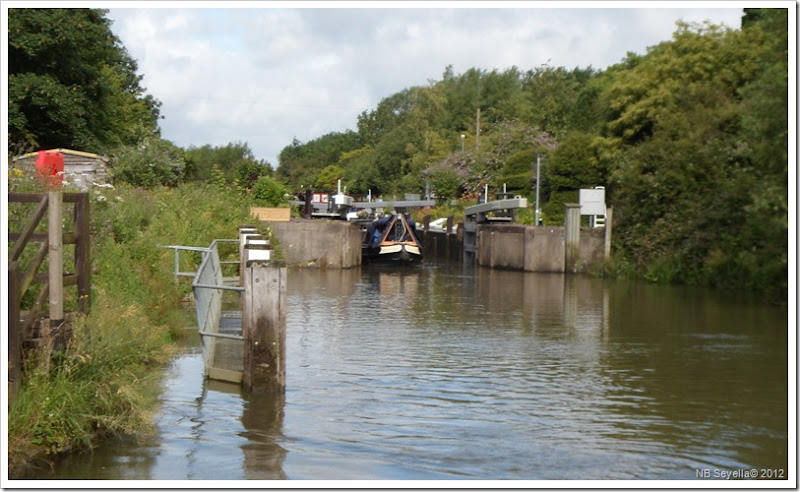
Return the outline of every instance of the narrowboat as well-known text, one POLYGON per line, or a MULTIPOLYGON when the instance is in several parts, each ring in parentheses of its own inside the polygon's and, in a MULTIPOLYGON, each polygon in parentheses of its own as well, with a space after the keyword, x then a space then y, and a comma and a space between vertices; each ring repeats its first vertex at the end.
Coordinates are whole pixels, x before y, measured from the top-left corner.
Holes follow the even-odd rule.
POLYGON ((423 248, 416 235, 416 224, 404 214, 393 214, 382 217, 371 222, 366 231, 362 245, 362 264, 416 264, 422 262, 423 248))

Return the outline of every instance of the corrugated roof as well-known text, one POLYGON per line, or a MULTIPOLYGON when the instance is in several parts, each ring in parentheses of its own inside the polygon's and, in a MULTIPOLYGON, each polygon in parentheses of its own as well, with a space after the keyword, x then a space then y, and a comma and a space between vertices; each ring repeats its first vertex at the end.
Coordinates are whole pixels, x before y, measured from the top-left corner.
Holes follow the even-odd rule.
MULTIPOLYGON (((109 158, 88 152, 79 151, 70 149, 59 148, 55 149, 44 150, 47 152, 58 153, 80 156, 84 157, 100 159, 107 162, 109 158)), ((39 151, 29 153, 25 154, 13 158, 14 161, 25 158, 37 156, 39 151)))

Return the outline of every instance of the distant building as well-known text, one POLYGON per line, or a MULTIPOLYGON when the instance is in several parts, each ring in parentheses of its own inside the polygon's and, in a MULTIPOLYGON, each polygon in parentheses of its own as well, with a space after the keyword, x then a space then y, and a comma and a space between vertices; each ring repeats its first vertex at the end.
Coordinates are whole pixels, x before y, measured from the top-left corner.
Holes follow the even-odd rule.
MULTIPOLYGON (((64 160, 64 184, 69 183, 83 190, 87 190, 91 187, 93 182, 100 183, 105 183, 108 177, 107 170, 110 166, 108 158, 95 154, 67 149, 59 148, 45 151, 52 153, 62 153, 64 160)), ((35 167, 38 156, 38 151, 15 157, 12 161, 14 167, 32 175, 35 171, 35 167)))

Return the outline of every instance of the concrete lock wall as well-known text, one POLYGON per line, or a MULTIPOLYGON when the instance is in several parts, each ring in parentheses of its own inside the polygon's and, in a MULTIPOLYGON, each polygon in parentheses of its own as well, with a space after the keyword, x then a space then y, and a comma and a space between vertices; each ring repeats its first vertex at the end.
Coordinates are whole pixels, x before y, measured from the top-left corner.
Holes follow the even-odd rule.
POLYGON ((580 234, 578 257, 577 272, 585 272, 591 267, 597 265, 601 265, 604 259, 605 232, 604 228, 595 228, 581 227, 580 234))
POLYGON ((525 234, 525 253, 524 271, 541 272, 556 272, 560 273, 565 271, 565 248, 564 227, 526 227, 525 234))
POLYGON ((537 272, 563 273, 567 271, 577 273, 587 272, 589 268, 602 262, 604 249, 604 230, 600 228, 580 228, 580 236, 573 263, 569 268, 566 262, 565 227, 538 227, 519 225, 480 225, 478 229, 478 252, 477 263, 482 266, 537 272))
POLYGON ((278 240, 288 267, 337 268, 351 268, 361 264, 361 232, 359 228, 345 221, 340 221, 313 219, 293 219, 287 222, 270 222, 269 224, 278 240))

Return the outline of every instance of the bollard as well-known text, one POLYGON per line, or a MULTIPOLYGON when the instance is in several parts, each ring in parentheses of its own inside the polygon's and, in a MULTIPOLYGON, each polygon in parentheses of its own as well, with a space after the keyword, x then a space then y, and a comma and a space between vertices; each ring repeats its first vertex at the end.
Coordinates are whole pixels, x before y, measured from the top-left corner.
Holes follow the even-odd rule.
POLYGON ((257 228, 250 226, 239 226, 239 255, 240 261, 242 264, 244 259, 243 254, 243 249, 246 242, 245 239, 245 235, 250 234, 257 234, 257 228))
MULTIPOLYGON (((285 391, 286 271, 285 263, 249 258, 244 262, 243 329, 244 344, 243 377, 243 384, 246 389, 256 392, 275 391, 285 391)), ((261 251, 254 246, 248 249, 248 256, 256 251, 261 251)))
POLYGON ((244 257, 244 245, 246 244, 246 240, 245 235, 250 234, 256 234, 258 230, 254 227, 249 225, 241 225, 239 228, 239 273, 239 285, 243 287, 243 267, 245 258, 244 257))
POLYGON ((270 261, 272 256, 272 246, 267 242, 263 243, 260 241, 249 241, 244 248, 244 261, 246 262, 255 260, 270 261))

